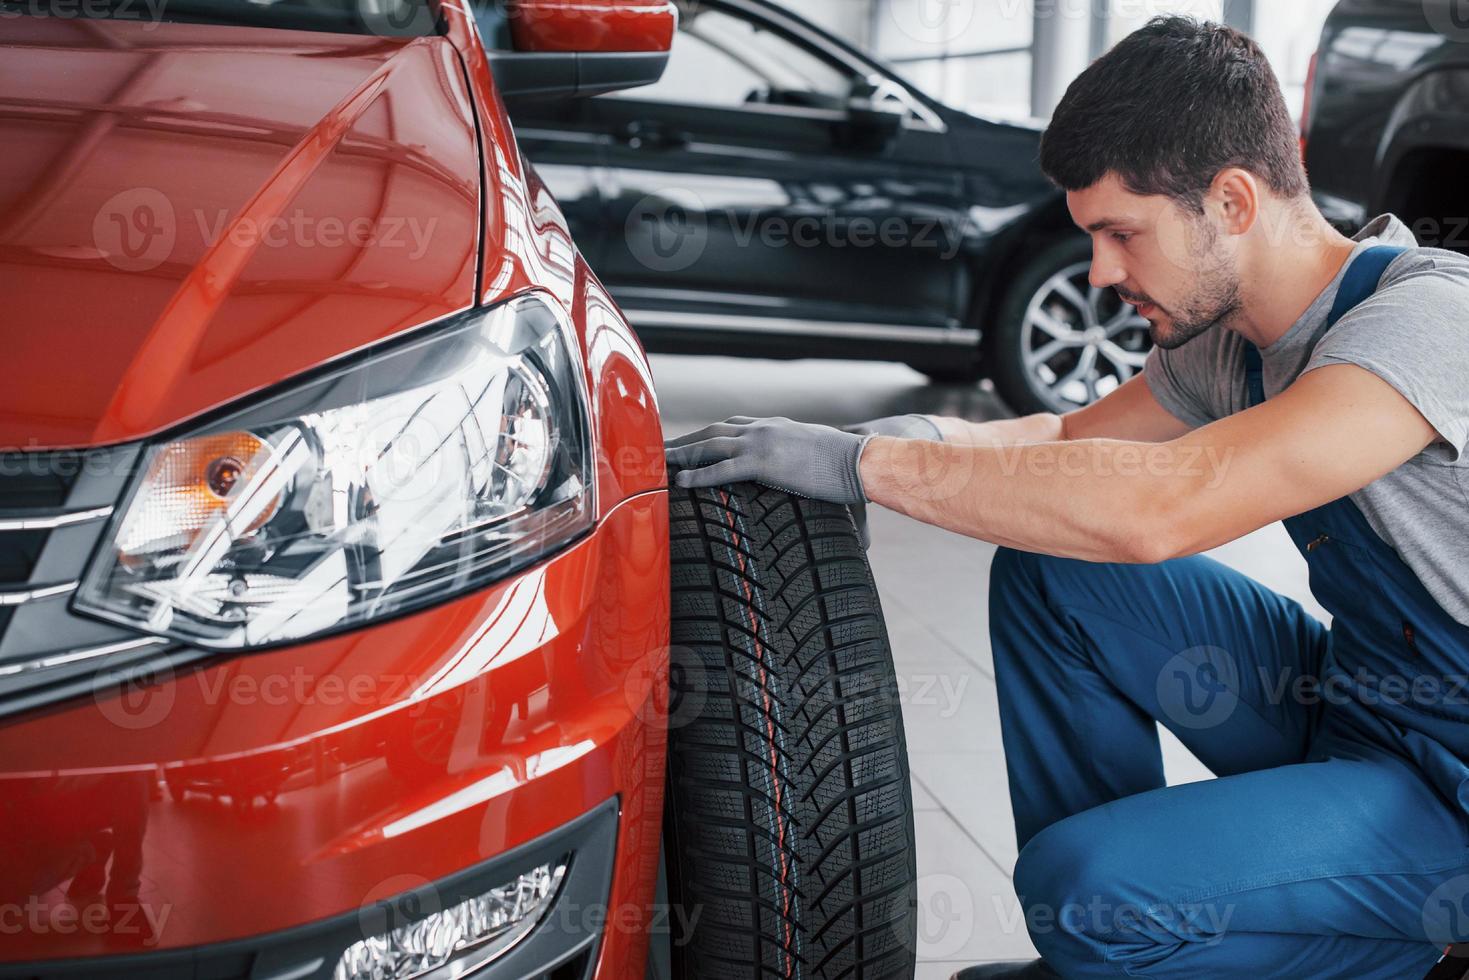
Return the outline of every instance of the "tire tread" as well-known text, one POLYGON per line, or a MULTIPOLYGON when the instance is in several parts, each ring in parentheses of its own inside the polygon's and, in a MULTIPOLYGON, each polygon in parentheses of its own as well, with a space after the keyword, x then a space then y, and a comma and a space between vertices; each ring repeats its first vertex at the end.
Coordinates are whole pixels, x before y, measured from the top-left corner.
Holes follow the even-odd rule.
POLYGON ((674 948, 674 977, 706 980, 749 980, 762 977, 876 980, 913 977, 916 933, 913 810, 896 680, 877 590, 847 509, 748 484, 701 490, 671 489, 673 714, 681 696, 704 698, 694 717, 670 729, 666 826, 670 898, 700 916, 687 943, 674 948))

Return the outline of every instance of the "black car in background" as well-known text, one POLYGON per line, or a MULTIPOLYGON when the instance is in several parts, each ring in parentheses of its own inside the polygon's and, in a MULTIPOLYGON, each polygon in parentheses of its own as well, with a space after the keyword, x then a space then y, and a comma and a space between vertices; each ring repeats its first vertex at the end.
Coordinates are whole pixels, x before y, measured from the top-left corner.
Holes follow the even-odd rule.
POLYGON ((1139 370, 1149 347, 1146 322, 1114 294, 1089 287, 1090 242, 1072 226, 1063 197, 1037 169, 1038 127, 977 118, 934 101, 879 63, 791 12, 766 0, 680 0, 682 22, 663 81, 647 87, 594 98, 510 102, 522 149, 558 198, 581 248, 651 351, 777 357, 820 357, 904 361, 939 382, 970 383, 989 376, 1015 411, 1069 411, 1106 394, 1139 370))
POLYGON ((1356 231, 1376 214, 1392 211, 1408 224, 1422 245, 1469 252, 1469 2, 1454 0, 1344 0, 1328 18, 1314 64, 1303 128, 1306 162, 1317 201, 1326 216, 1344 230, 1356 231))

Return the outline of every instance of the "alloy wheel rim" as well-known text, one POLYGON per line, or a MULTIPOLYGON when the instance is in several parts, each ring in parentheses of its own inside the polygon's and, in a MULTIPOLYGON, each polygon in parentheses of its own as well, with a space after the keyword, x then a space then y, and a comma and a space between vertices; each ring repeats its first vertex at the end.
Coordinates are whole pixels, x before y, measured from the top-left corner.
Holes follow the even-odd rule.
POLYGON ((1088 405, 1124 384, 1140 371, 1151 347, 1148 321, 1110 289, 1098 289, 1087 282, 1091 263, 1079 262, 1057 271, 1037 290, 1026 309, 1020 337, 1023 368, 1029 388, 1052 410, 1061 414, 1088 405))

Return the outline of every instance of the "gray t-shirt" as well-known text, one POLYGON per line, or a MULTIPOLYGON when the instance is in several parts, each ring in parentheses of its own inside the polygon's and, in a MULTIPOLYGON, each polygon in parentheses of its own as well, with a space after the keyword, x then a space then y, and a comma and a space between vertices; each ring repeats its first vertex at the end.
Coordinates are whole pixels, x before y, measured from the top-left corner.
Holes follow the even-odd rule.
MULTIPOLYGON (((1417 408, 1442 438, 1400 467, 1349 496, 1381 538, 1401 556, 1440 605, 1459 622, 1469 625, 1469 458, 1463 454, 1469 439, 1469 257, 1438 249, 1417 248, 1413 233, 1392 214, 1372 220, 1356 237, 1355 258, 1372 245, 1405 245, 1413 249, 1395 259, 1383 276, 1378 292, 1328 330, 1326 324, 1346 267, 1278 341, 1262 350, 1265 396, 1273 397, 1309 370, 1344 362, 1362 367, 1389 383, 1417 408)), ((1153 350, 1143 369, 1149 387, 1162 406, 1179 419, 1197 428, 1247 408, 1243 338, 1233 331, 1216 327, 1174 351, 1153 350)))

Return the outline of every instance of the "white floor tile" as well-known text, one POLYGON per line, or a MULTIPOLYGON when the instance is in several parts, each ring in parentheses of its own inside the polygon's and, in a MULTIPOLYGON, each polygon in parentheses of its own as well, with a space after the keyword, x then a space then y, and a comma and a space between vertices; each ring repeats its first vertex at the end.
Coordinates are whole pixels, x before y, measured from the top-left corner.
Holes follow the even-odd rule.
POLYGON ((909 659, 898 646, 894 658, 910 753, 951 752, 994 752, 1000 749, 1000 726, 996 696, 992 680, 972 664, 952 652, 931 648, 922 659, 909 659))
POLYGON ((912 789, 913 805, 915 812, 936 811, 942 809, 937 800, 918 778, 914 778, 912 782, 912 789))
POLYGON ((926 753, 911 755, 910 764, 915 777, 924 784, 943 809, 982 849, 1001 872, 1008 875, 1012 872, 1018 853, 1007 779, 1002 749, 997 745, 988 752, 951 753, 926 753))
POLYGON ((1201 762, 1167 729, 1159 726, 1160 739, 1166 780, 1169 786, 1213 778, 1213 773, 1201 762))
POLYGON ((919 958, 961 963, 1034 956, 1034 948, 1025 929, 1024 917, 1009 877, 1001 873, 945 813, 929 812, 917 814, 919 893, 919 958))

